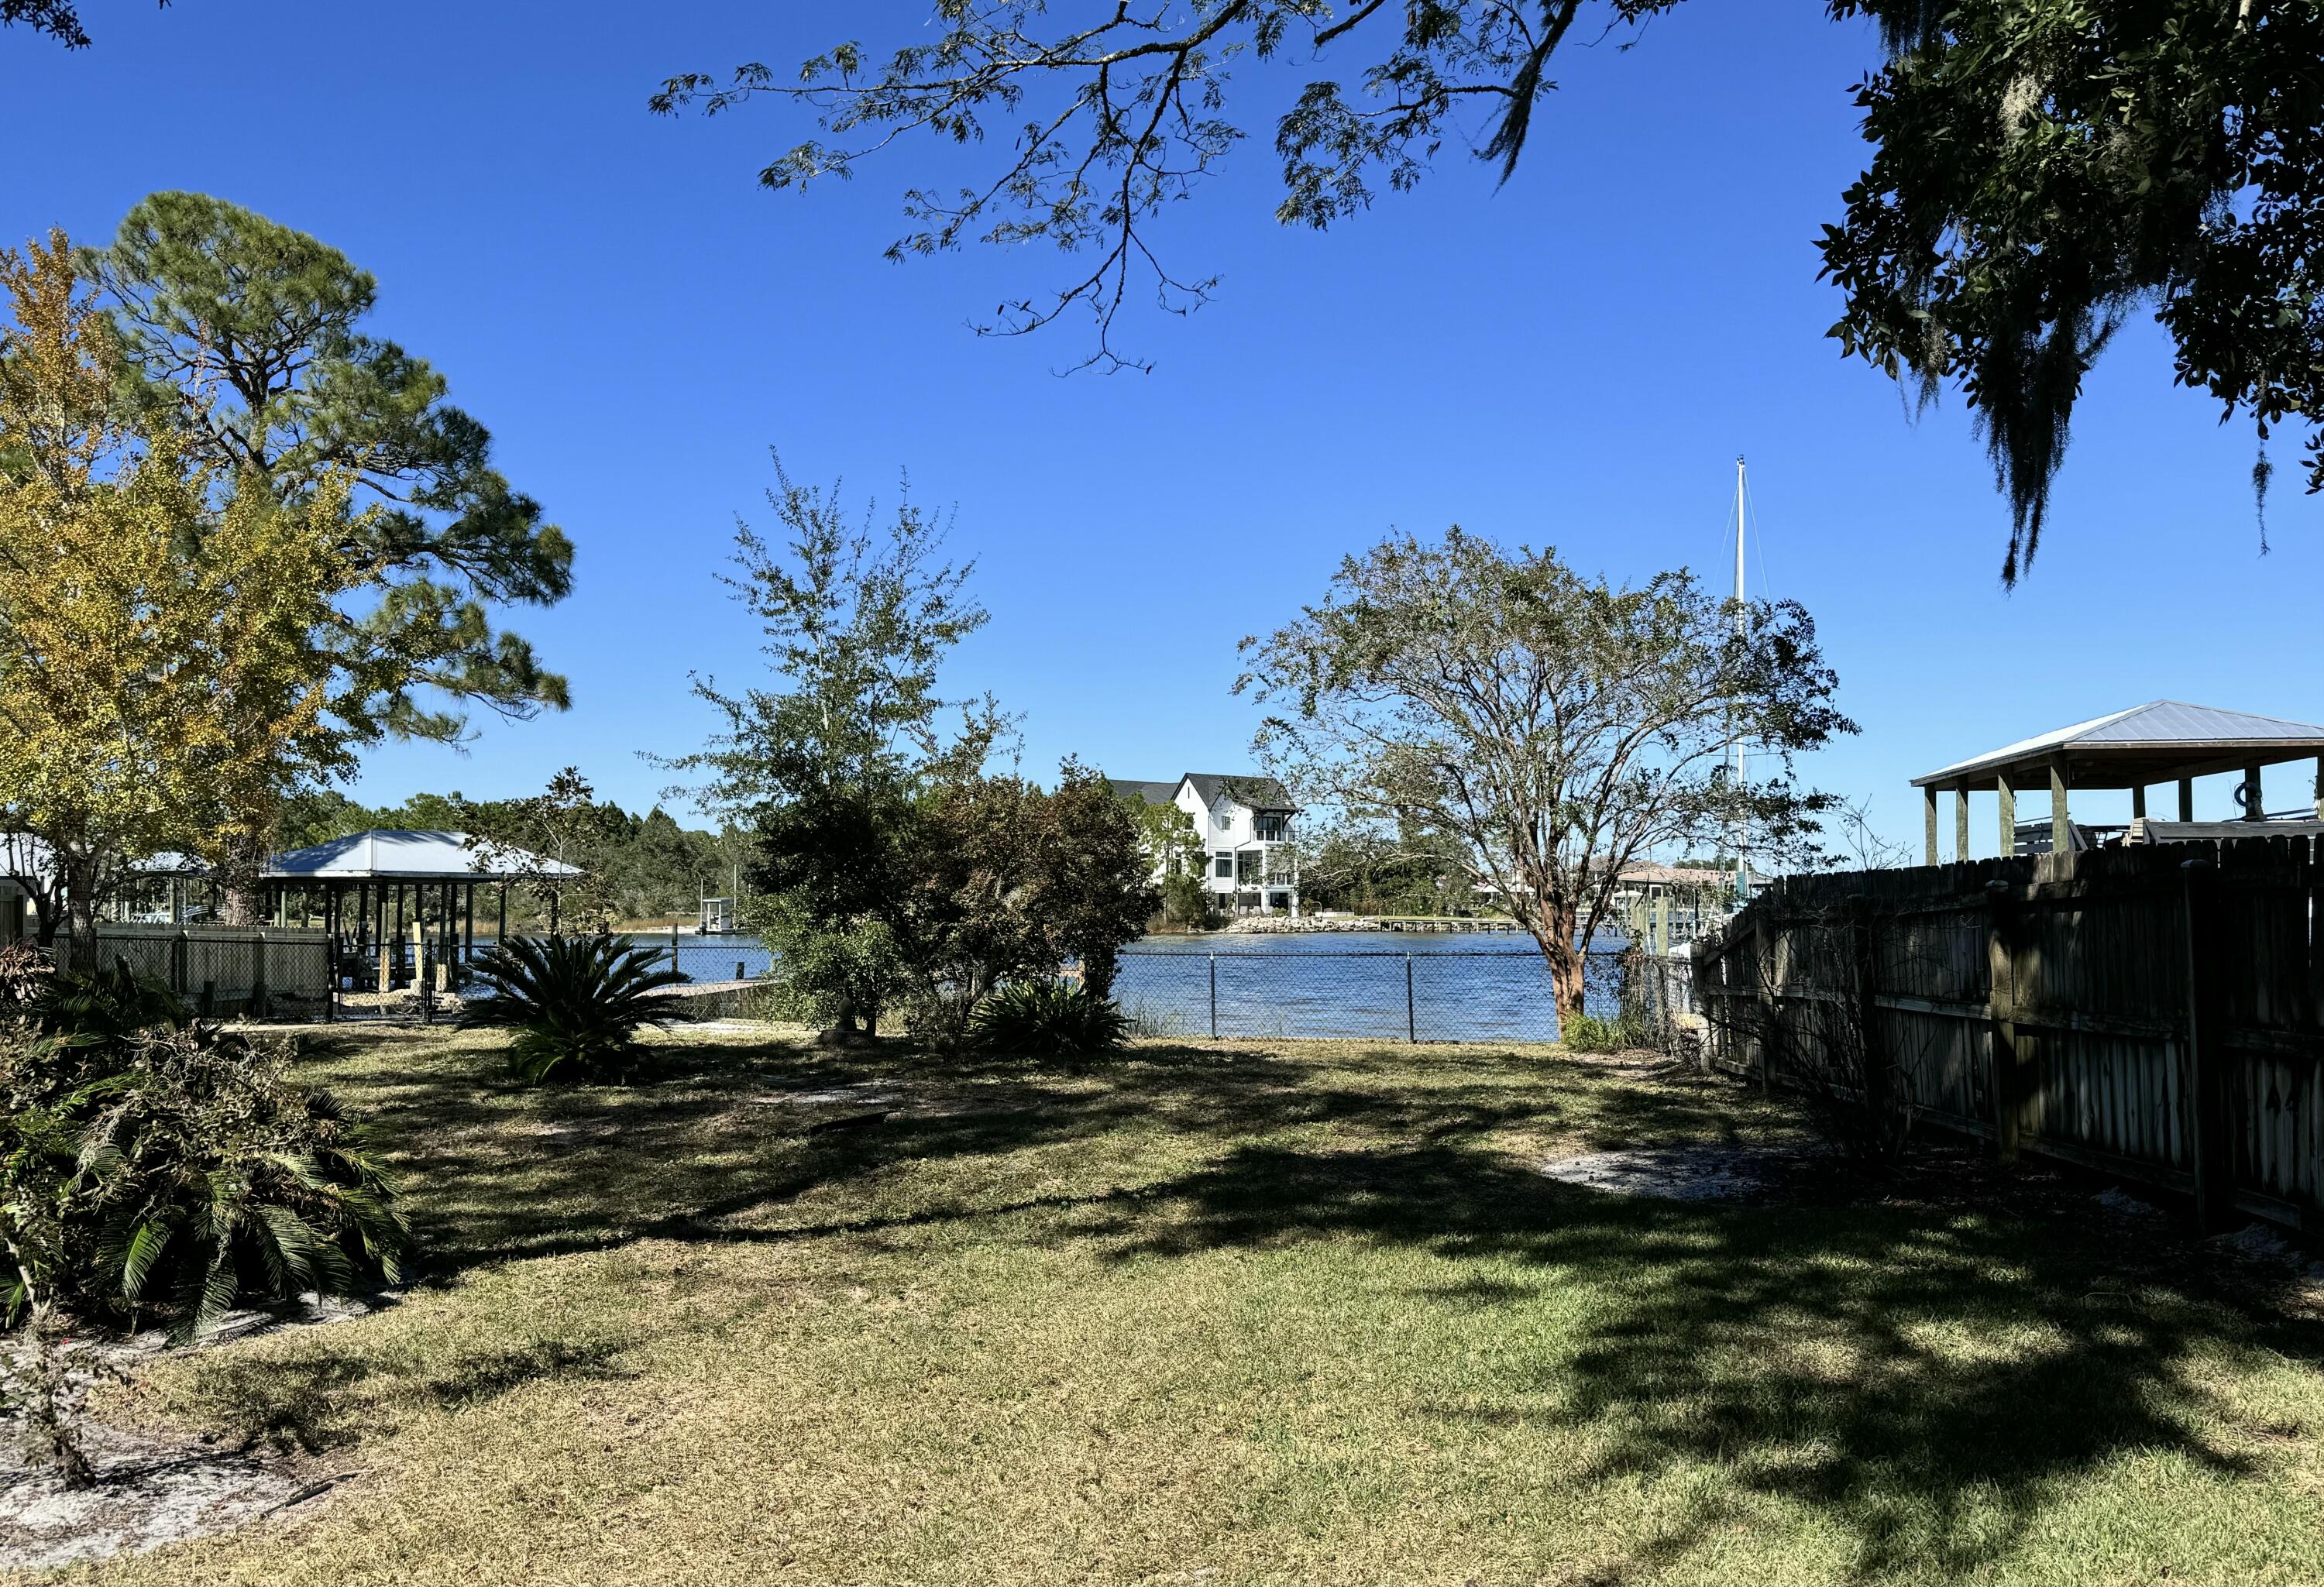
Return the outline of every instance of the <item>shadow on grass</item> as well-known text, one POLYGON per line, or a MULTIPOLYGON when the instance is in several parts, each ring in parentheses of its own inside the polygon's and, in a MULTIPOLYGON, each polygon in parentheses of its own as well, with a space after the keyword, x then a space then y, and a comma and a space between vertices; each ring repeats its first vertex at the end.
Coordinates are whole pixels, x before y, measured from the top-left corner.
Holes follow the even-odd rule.
POLYGON ((618 1347, 607 1342, 583 1345, 547 1339, 519 1346, 488 1348, 457 1356, 443 1369, 412 1379, 390 1376, 390 1370, 374 1358, 331 1349, 288 1360, 220 1355, 198 1363, 192 1391, 204 1414, 230 1428, 245 1443, 312 1453, 346 1445, 362 1436, 382 1395, 456 1409, 488 1402, 527 1385, 562 1379, 618 1380, 633 1375, 612 1361, 618 1347))
MULTIPOLYGON (((2204 1387, 2203 1360, 2268 1352, 2313 1362, 2324 1350, 2311 1324, 2239 1309, 2205 1290, 2185 1237, 2001 1196, 1973 1205, 1932 1197, 1766 1208, 1618 1197, 1548 1180, 1505 1148, 1506 1132, 1553 1133, 1583 1149, 1766 1137, 1787 1129, 1784 1116, 1741 1093, 1517 1054, 1344 1050, 1324 1061, 1192 1045, 1141 1047, 1129 1062, 1073 1075, 936 1063, 903 1053, 825 1054, 770 1047, 723 1058, 709 1072, 647 1091, 514 1093, 429 1064, 374 1074, 361 1086, 426 1195, 444 1269, 651 1239, 711 1243, 788 1241, 978 1226, 995 1242, 1087 1241, 1123 1259, 1348 1239, 1493 1262, 1495 1270, 1419 1292, 1424 1305, 1516 1315, 1553 1291, 1591 1298, 1577 1334, 1460 1405, 1415 1405, 1412 1415, 1496 1426, 1538 1419, 1591 1434, 1588 1482, 1716 1468, 1746 1491, 1823 1515, 1851 1541, 1850 1574, 1971 1575, 1987 1568, 2077 1482, 2122 1458, 2170 1451, 2197 1472, 2237 1472, 2214 1430, 2236 1414, 2204 1387), (934 1203, 885 1214, 736 1224, 816 1191, 868 1186, 904 1168, 945 1177, 934 1203), (1012 1153, 1079 1143, 1094 1158, 1074 1189, 1038 1195, 976 1195, 1012 1153), (817 1133, 784 1096, 850 1091, 912 1099, 872 1128, 817 1133), (1160 1134, 1180 1149, 1167 1168, 1108 1140, 1160 1134), (544 1152, 539 1130, 585 1120, 612 1127, 544 1152)), ((303 1440, 337 1431, 303 1406, 361 1397, 346 1364, 325 1362, 254 1394, 258 1423, 303 1440)), ((1696 1483, 1688 1508, 1628 1564, 1648 1570, 1738 1519, 1720 1484, 1696 1483)), ((530 1374, 609 1371, 585 1351, 569 1360, 512 1359, 464 1365, 429 1393, 492 1395, 530 1374)))
MULTIPOLYGON (((1139 1248, 1156 1254, 1343 1235, 1540 1268, 1544 1286, 1593 1293, 1601 1303, 1572 1354, 1540 1362, 1496 1405, 1434 1408, 1426 1414, 1494 1426, 1536 1418, 1598 1433, 1600 1453, 1583 1481, 1648 1476, 1709 1463, 1752 1490, 1827 1514, 1855 1540, 1851 1578, 1897 1571, 1953 1578, 1981 1571, 2080 1480, 2123 1457, 2170 1451, 2196 1469, 2236 1475, 2246 1468, 2204 1428, 2236 1413, 2202 1386, 2201 1360, 2214 1355, 2324 1357, 2324 1336, 2312 1323, 2240 1312, 2193 1282, 2141 1285, 2135 1297, 2109 1278, 2156 1268, 2153 1230, 2115 1226, 2099 1218, 1952 1213, 1941 1206, 1706 1207, 1572 1188, 1455 1145, 1324 1155, 1250 1145, 1174 1188, 1185 1216, 1149 1232, 1139 1248)), ((1644 1548, 1637 1565, 1660 1564, 1741 1518, 1711 1496, 1644 1548)), ((1500 1278, 1481 1278, 1427 1293, 1435 1303, 1465 1308, 1526 1305, 1540 1291, 1500 1278)))

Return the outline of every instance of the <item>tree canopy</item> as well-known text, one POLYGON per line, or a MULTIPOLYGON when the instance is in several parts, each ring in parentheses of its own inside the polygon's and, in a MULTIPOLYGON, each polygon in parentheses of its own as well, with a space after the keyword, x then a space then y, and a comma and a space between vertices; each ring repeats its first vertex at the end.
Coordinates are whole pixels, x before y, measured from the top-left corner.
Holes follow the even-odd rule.
POLYGON ((264 479, 285 503, 305 500, 326 476, 351 476, 357 503, 377 509, 349 520, 344 556, 366 569, 377 598, 362 620, 360 682, 343 703, 358 734, 456 739, 466 728, 461 704, 474 701, 519 717, 568 703, 564 679, 543 669, 524 640, 492 627, 491 605, 554 603, 570 591, 572 546, 534 500, 514 492, 492 463, 490 432, 446 400, 447 382, 425 361, 362 328, 376 305, 376 281, 336 248, 208 194, 167 191, 148 196, 126 214, 110 247, 83 252, 81 266, 102 288, 136 380, 127 398, 184 430, 220 466, 264 479))
MULTIPOLYGON (((0 27, 24 26, 34 33, 51 36, 69 50, 88 48, 92 41, 80 20, 76 0, 0 0, 0 27)), ((171 0, 157 0, 158 6, 167 8, 171 0)))
POLYGON ((124 425, 112 395, 125 363, 113 328, 83 293, 61 232, 44 246, 0 253, 0 282, 10 309, 0 327, 0 814, 47 847, 23 850, 20 875, 41 906, 42 937, 54 933, 58 889, 69 897, 78 939, 128 860, 174 848, 212 858, 266 838, 249 824, 295 784, 346 769, 353 735, 336 710, 348 675, 330 640, 342 621, 337 604, 364 577, 340 552, 351 479, 327 468, 296 502, 283 502, 246 471, 207 457, 176 427, 124 425))
POLYGON ((1374 829, 1384 840, 1417 835, 1536 937, 1564 1011, 1581 1012, 1583 958, 1624 870, 1637 860, 1744 833, 1757 844, 1796 844, 1831 801, 1791 781, 1791 758, 1855 727, 1830 704, 1838 681, 1821 656, 1812 619, 1796 603, 1737 603, 1712 598, 1684 571, 1660 574, 1637 588, 1582 578, 1549 550, 1507 551, 1454 529, 1434 542, 1399 535, 1344 560, 1323 600, 1271 636, 1244 641, 1250 667, 1236 687, 1270 707, 1253 748, 1322 823, 1374 829), (1737 740, 1751 752, 1759 779, 1738 781, 1727 759, 1737 740))
MULTIPOLYGON (((2178 379, 2255 420, 2263 445, 2254 480, 2264 501, 2267 433, 2288 418, 2310 422, 2309 487, 2324 489, 2324 330, 2313 261, 2324 189, 2324 14, 2284 0, 1824 0, 1828 15, 1876 22, 1886 57, 1856 88, 1872 161, 1819 245, 1844 303, 1831 336, 1926 397, 1952 382, 1985 433, 2013 520, 2003 578, 2014 583, 2034 556, 2084 374, 2129 314, 2150 309, 2178 347, 2178 379)), ((1133 0, 1093 10, 1028 0, 936 0, 919 26, 897 14, 890 47, 850 40, 785 72, 761 62, 671 76, 650 101, 654 111, 721 113, 762 98, 791 106, 817 127, 761 170, 761 185, 781 190, 854 173, 866 160, 916 134, 968 150, 987 167, 964 187, 910 186, 892 258, 935 254, 970 242, 1047 242, 1082 260, 1054 291, 1014 299, 980 330, 1021 334, 1080 309, 1096 328, 1085 364, 1145 366, 1116 348, 1116 318, 1135 291, 1181 314, 1207 300, 1216 278, 1162 259, 1151 223, 1201 187, 1265 116, 1282 172, 1277 219, 1323 229, 1416 183, 1433 163, 1457 106, 1481 106, 1487 120, 1473 152, 1506 181, 1530 144, 1560 49, 1636 32, 1679 0, 1133 0)))

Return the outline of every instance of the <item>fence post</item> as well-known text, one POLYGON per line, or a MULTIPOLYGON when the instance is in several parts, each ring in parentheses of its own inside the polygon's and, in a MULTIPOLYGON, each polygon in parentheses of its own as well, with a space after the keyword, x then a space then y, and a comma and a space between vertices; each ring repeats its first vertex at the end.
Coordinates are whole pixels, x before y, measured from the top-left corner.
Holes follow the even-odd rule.
POLYGON ((189 990, 189 933, 180 928, 171 946, 171 981, 172 990, 182 997, 189 990))
POLYGON ((1209 955, 1210 1035, 1214 1040, 1218 1035, 1217 1005, 1217 988, 1216 953, 1209 955))
POLYGON ((669 928, 670 969, 675 973, 681 972, 678 927, 674 922, 669 928))
POLYGON ((2198 1221, 2206 1229, 2223 1226, 2233 1209, 2233 1164, 2227 1125, 2227 1056, 2224 1046, 2224 1000, 2218 948, 2220 921, 2219 872, 2211 861, 2198 859, 2182 864, 2188 1002, 2184 1083, 2191 1111, 2190 1158, 2194 1173, 2198 1221))
POLYGON ((267 983, 267 937, 264 928, 259 928, 255 934, 253 956, 253 983, 247 1012, 254 1016, 263 1017, 266 1011, 269 1000, 267 983))
POLYGON ((2012 936, 2015 914, 2009 883, 1997 880, 1987 884, 1987 891, 1991 918, 1988 933, 1989 997, 1988 1001, 1996 1153, 2002 1163, 2014 1163, 2018 1156, 2021 1117, 2020 1080, 2021 1038, 2015 1018, 2016 1005, 2012 936))
POLYGON ((1405 956, 1405 964, 1407 1000, 1407 1041, 1416 1045, 1416 1020, 1415 1005, 1413 956, 1408 951, 1405 956))

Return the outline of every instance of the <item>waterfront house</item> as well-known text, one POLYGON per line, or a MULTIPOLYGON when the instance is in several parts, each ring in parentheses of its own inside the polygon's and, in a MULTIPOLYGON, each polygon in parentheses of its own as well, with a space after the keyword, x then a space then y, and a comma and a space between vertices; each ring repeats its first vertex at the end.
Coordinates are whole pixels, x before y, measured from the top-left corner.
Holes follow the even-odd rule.
POLYGON ((1297 812, 1279 782, 1259 776, 1188 772, 1174 782, 1108 779, 1115 791, 1153 805, 1174 804, 1189 817, 1204 849, 1205 885, 1220 911, 1235 914, 1299 913, 1298 869, 1292 826, 1297 812))

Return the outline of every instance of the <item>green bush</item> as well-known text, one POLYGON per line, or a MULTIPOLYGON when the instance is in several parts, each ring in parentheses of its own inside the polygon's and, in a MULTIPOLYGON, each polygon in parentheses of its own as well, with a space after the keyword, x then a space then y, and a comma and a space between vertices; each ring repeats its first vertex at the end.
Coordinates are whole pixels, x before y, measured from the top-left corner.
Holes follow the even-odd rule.
POLYGON ((1095 998, 1081 986, 1058 978, 1010 983, 984 999, 972 1018, 971 1033, 974 1045, 990 1053, 1036 1058, 1080 1058, 1096 1056, 1120 1047, 1130 1023, 1111 1001, 1095 998))
POLYGON ((1587 1014, 1561 1016, 1561 1041, 1572 1052, 1591 1054, 1609 1053, 1647 1046, 1649 1034, 1643 1021, 1628 1010, 1609 1019, 1587 1014))
POLYGON ((364 1135, 328 1093, 290 1079, 291 1043, 254 1039, 198 1023, 113 1036, 88 1030, 45 1036, 21 1020, 0 1032, 0 1089, 7 1107, 0 1126, 0 1213, 15 1262, 0 1285, 0 1312, 12 1315, 34 1298, 88 1315, 161 1314, 180 1338, 206 1330, 233 1306, 279 1304, 309 1291, 337 1295, 401 1278, 411 1241, 392 1186, 374 1162, 364 1135))
POLYGON ((686 978, 663 965, 656 950, 631 946, 626 939, 603 935, 590 937, 512 938, 478 957, 471 974, 483 992, 467 995, 458 1024, 466 1028, 503 1029, 517 1032, 508 1053, 512 1074, 529 1084, 558 1076, 627 1084, 642 1076, 643 1053, 633 1039, 640 1027, 685 1017, 682 1007, 655 993, 686 978))
POLYGON ((205 1331, 235 1304, 285 1302, 309 1291, 347 1295, 374 1281, 400 1282, 411 1238, 393 1186, 373 1158, 370 1141, 329 1093, 290 1078, 291 1046, 194 1026, 132 1038, 118 1077, 101 1087, 79 1152, 98 1279, 134 1312, 158 1309, 171 1317, 180 1337, 205 1331))
POLYGON ((89 973, 61 972, 40 977, 31 1001, 36 1021, 44 1033, 66 1036, 94 1036, 115 1041, 155 1028, 176 1029, 187 1027, 191 1014, 179 996, 162 980, 134 972, 125 960, 116 956, 111 969, 89 973))

